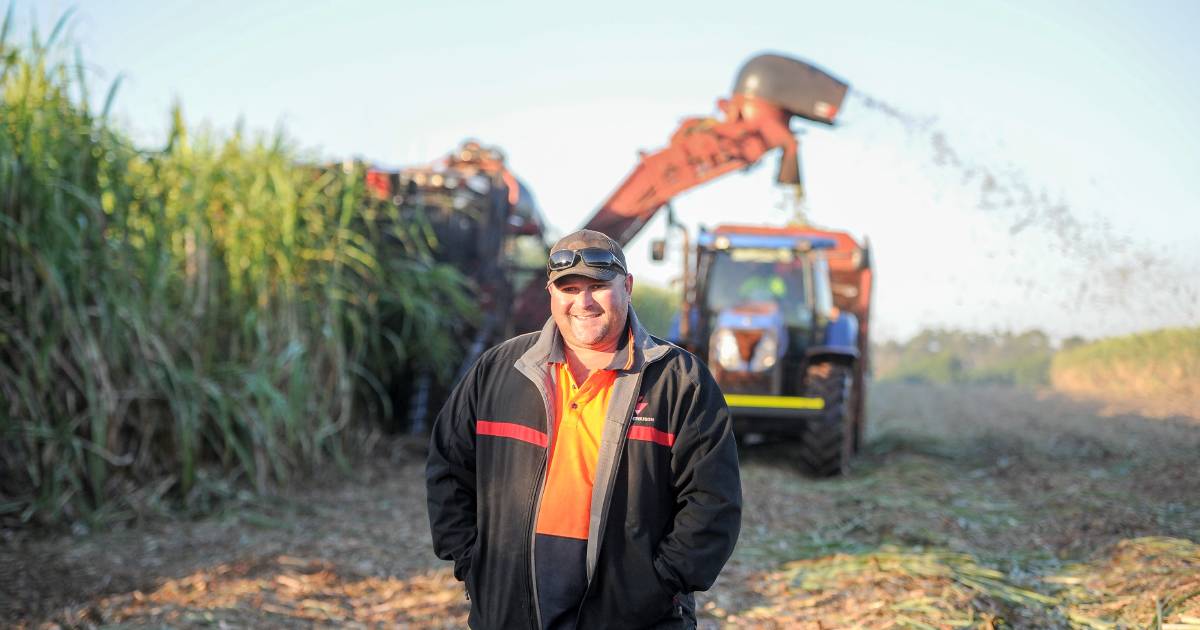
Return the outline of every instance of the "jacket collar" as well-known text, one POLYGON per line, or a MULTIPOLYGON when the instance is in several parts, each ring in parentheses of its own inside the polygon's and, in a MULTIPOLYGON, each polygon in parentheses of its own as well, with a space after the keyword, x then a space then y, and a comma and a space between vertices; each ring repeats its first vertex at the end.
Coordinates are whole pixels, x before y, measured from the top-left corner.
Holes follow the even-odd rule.
MULTIPOLYGON (((631 372, 639 372, 645 365, 658 359, 669 350, 670 345, 658 343, 645 329, 640 323, 632 306, 630 306, 627 323, 628 334, 621 340, 617 353, 608 369, 631 372)), ((533 345, 517 360, 516 366, 543 369, 546 363, 564 362, 563 340, 554 320, 551 316, 545 323, 533 345)))

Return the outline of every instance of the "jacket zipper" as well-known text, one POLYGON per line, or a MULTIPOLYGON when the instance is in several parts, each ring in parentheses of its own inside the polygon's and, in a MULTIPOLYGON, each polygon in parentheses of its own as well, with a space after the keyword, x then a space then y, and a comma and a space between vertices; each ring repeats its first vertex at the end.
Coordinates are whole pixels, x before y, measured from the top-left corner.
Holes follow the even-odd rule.
MULTIPOLYGON (((600 527, 597 531, 597 545, 601 544, 608 521, 608 513, 617 475, 610 475, 605 495, 605 501, 601 509, 600 527)), ((619 468, 624 458, 624 447, 628 439, 628 430, 623 430, 616 449, 616 456, 613 462, 614 471, 619 468)), ((635 410, 641 387, 642 377, 639 372, 634 388, 634 394, 623 417, 631 418, 635 410)))
POLYGON ((541 502, 545 479, 548 469, 548 454, 542 460, 537 483, 534 490, 533 501, 533 508, 527 531, 527 535, 530 546, 530 586, 533 597, 534 616, 535 628, 542 628, 536 573, 536 530, 535 525, 541 502))
MULTIPOLYGON (((617 476, 615 474, 610 476, 605 495, 605 502, 601 509, 602 516, 597 534, 596 545, 601 545, 608 522, 608 512, 613 490, 617 476)), ((613 462, 614 470, 620 466, 624 458, 624 447, 628 438, 628 430, 622 431, 616 450, 616 456, 613 462)), ((640 391, 642 377, 639 372, 635 386, 635 392, 626 411, 626 416, 631 416, 634 412, 640 391)), ((588 582, 576 614, 576 626, 578 622, 587 598, 590 593, 593 582, 592 576, 588 576, 588 582)))
POLYGON ((548 471, 549 452, 554 443, 554 430, 553 411, 549 396, 545 390, 544 383, 534 383, 543 399, 546 414, 547 444, 542 460, 533 496, 532 510, 528 523, 528 531, 527 536, 530 547, 530 584, 533 602, 535 628, 539 630, 543 627, 541 617, 539 597, 537 587, 536 562, 536 530, 535 526, 543 496, 544 485, 548 471))

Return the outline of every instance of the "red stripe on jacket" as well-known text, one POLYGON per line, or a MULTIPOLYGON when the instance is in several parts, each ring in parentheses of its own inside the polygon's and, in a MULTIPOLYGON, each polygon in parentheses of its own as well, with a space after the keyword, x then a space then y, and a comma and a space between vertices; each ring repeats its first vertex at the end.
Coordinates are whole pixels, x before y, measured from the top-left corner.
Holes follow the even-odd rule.
POLYGON ((515 423, 478 420, 476 424, 476 435, 483 435, 510 438, 529 443, 542 447, 546 447, 548 443, 547 434, 529 427, 515 423))
POLYGON ((675 440, 675 435, 662 431, 650 426, 643 426, 635 425, 630 428, 629 435, 630 439, 653 442, 667 447, 671 447, 675 440))

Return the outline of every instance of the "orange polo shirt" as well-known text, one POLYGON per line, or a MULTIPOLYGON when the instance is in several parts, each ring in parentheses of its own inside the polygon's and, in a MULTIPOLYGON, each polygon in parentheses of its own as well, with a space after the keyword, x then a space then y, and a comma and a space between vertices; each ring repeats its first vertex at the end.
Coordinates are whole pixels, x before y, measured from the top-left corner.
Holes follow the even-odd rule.
MULTIPOLYGON (((581 384, 577 384, 565 360, 555 364, 555 379, 556 385, 554 429, 546 480, 535 533, 585 540, 588 536, 592 491, 599 448, 608 407, 617 372, 611 369, 596 370, 581 384)), ((629 350, 625 370, 631 366, 634 354, 629 350)), ((631 338, 627 347, 633 348, 631 338)))

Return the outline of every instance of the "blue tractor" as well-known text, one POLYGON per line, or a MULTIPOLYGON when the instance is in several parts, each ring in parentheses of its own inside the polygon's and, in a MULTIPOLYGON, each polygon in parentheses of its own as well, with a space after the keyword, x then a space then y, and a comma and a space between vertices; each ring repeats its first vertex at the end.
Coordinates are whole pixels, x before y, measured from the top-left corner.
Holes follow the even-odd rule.
POLYGON ((685 297, 681 310, 687 317, 675 316, 669 338, 707 361, 730 406, 738 437, 783 437, 799 442, 798 459, 815 476, 830 476, 843 473, 861 444, 863 431, 863 380, 866 357, 866 306, 869 302, 870 271, 868 253, 846 234, 803 228, 728 225, 700 233, 685 276, 685 297), (865 315, 861 323, 855 309, 865 315))

